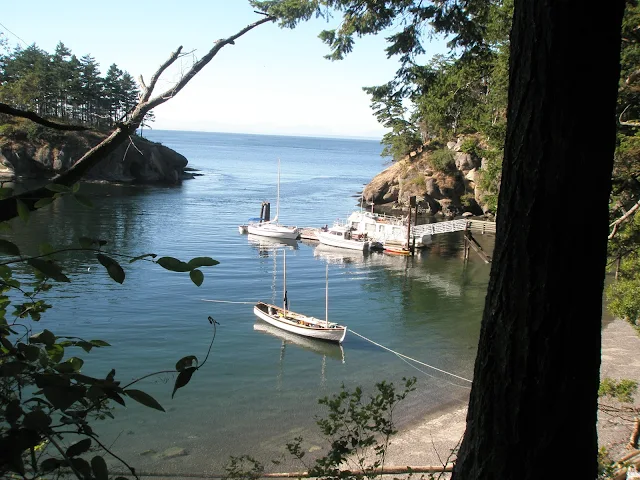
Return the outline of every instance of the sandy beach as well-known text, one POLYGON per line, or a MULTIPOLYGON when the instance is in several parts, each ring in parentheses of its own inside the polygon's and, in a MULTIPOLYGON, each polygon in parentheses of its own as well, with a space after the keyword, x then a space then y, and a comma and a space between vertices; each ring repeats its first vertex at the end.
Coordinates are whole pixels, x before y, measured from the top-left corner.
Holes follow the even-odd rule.
MULTIPOLYGON (((452 450, 456 449, 464 433, 467 408, 459 405, 428 415, 410 428, 405 429, 392 438, 388 451, 386 465, 399 467, 404 466, 438 466, 444 464, 452 450)), ((630 379, 640 382, 640 337, 629 324, 621 320, 614 320, 603 327, 601 378, 630 379)), ((599 444, 607 448, 612 458, 617 460, 630 453, 626 448, 632 429, 631 424, 620 419, 599 412, 598 428, 599 444)))

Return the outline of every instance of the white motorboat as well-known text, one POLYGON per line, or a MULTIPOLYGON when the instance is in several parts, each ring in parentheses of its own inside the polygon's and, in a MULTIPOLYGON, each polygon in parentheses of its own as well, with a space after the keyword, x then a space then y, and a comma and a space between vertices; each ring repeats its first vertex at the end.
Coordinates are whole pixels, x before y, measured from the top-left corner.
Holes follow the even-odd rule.
MULTIPOLYGON (((348 218, 346 222, 347 227, 350 228, 353 234, 366 235, 369 241, 383 244, 391 242, 406 242, 409 236, 413 242, 414 231, 412 227, 409 233, 407 232, 409 220, 407 217, 398 217, 375 213, 361 210, 353 212, 348 218)), ((432 243, 431 235, 425 234, 423 235, 415 235, 415 246, 418 248, 426 247, 432 243)))
POLYGON ((318 239, 322 244, 326 245, 354 250, 358 250, 362 252, 367 252, 370 248, 370 243, 367 239, 366 234, 362 234, 354 233, 348 226, 340 225, 334 225, 334 226, 325 230, 321 230, 317 232, 318 239))
POLYGON ((306 337, 333 342, 342 343, 346 335, 347 327, 336 323, 328 321, 328 266, 327 264, 326 285, 326 314, 324 320, 298 313, 288 310, 288 302, 286 286, 286 252, 285 250, 283 264, 283 307, 281 307, 263 302, 258 302, 254 307, 254 314, 259 318, 271 325, 285 331, 306 337))

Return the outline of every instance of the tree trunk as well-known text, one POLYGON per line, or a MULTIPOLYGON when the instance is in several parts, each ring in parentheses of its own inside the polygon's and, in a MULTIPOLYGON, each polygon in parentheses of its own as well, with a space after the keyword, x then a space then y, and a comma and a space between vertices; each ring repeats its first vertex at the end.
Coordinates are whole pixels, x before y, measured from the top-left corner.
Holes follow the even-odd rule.
POLYGON ((619 70, 620 33, 624 0, 602 3, 573 0, 515 0, 514 22, 512 27, 508 121, 498 212, 496 244, 485 306, 465 432, 452 478, 464 480, 489 479, 539 479, 556 477, 560 465, 570 467, 572 479, 595 479, 597 475, 597 443, 596 420, 600 360, 602 295, 608 231, 608 204, 615 138, 615 110, 619 70), (585 194, 590 201, 567 216, 569 202, 585 194))

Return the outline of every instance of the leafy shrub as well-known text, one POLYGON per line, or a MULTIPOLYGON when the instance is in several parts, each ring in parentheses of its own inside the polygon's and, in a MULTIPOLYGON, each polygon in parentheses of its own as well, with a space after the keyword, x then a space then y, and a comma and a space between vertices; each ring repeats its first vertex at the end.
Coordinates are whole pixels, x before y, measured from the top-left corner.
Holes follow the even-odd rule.
POLYGON ((435 150, 429 157, 429 162, 432 167, 436 170, 445 173, 453 173, 456 169, 454 152, 446 148, 445 149, 435 150))
POLYGON ((478 143, 477 138, 473 137, 467 137, 462 143, 460 147, 460 151, 477 157, 481 156, 481 149, 478 143))
POLYGON ((426 189, 426 180, 424 174, 419 174, 415 176, 410 180, 410 183, 422 189, 426 189))
MULTIPOLYGON (((607 287, 606 294, 609 311, 617 317, 624 319, 637 329, 640 329, 640 274, 640 256, 631 254, 620 262, 618 276, 618 280, 607 287)), ((623 230, 621 237, 628 232, 623 230)))
POLYGON ((624 379, 617 381, 607 377, 601 381, 598 393, 599 396, 606 396, 614 398, 623 403, 633 403, 635 394, 636 394, 638 386, 637 382, 629 379, 624 379))
MULTIPOLYGON (((327 407, 329 414, 324 418, 319 419, 317 423, 330 445, 328 453, 311 464, 305 463, 306 450, 302 447, 303 437, 296 437, 287 446, 288 453, 302 463, 309 472, 309 476, 326 479, 373 479, 379 476, 379 470, 384 468, 385 457, 389 444, 390 437, 397 433, 393 419, 394 408, 415 388, 416 378, 403 378, 404 386, 401 392, 397 394, 393 383, 383 382, 376 384, 377 393, 366 399, 363 390, 358 386, 352 393, 343 386, 340 393, 320 399, 319 403, 327 407), (358 469, 358 473, 350 472, 358 469)), ((238 457, 231 457, 230 463, 226 468, 227 474, 225 478, 253 480, 262 475, 265 467, 248 455, 238 457)))

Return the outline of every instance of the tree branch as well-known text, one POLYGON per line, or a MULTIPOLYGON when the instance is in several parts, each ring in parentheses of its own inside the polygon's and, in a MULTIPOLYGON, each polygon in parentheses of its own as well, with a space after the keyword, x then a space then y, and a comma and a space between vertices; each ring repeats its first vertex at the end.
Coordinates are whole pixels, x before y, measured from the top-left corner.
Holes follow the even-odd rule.
POLYGON ((609 225, 609 227, 613 227, 613 229, 609 235, 607 240, 611 240, 616 234, 620 225, 630 217, 634 212, 640 208, 640 199, 638 202, 621 217, 609 225))
POLYGON ((34 122, 53 129, 68 131, 83 131, 90 130, 90 128, 85 126, 77 125, 63 124, 50 121, 41 117, 33 112, 14 108, 4 103, 0 103, 0 113, 18 117, 26 118, 34 122))
MULTIPOLYGON (((179 56, 183 47, 179 47, 154 73, 149 85, 141 97, 128 120, 116 123, 116 128, 107 138, 84 154, 74 165, 65 172, 54 176, 49 182, 69 186, 80 180, 87 172, 110 154, 137 129, 147 113, 154 108, 172 98, 205 66, 225 45, 233 45, 235 40, 259 25, 276 20, 274 16, 267 16, 249 25, 248 25, 235 34, 225 39, 218 40, 208 53, 193 65, 174 87, 150 100, 154 88, 159 77, 179 56)), ((18 201, 24 203, 29 210, 35 210, 34 204, 40 199, 53 197, 55 193, 43 187, 36 190, 29 191, 19 195, 0 200, 0 222, 9 220, 18 216, 18 201)))

